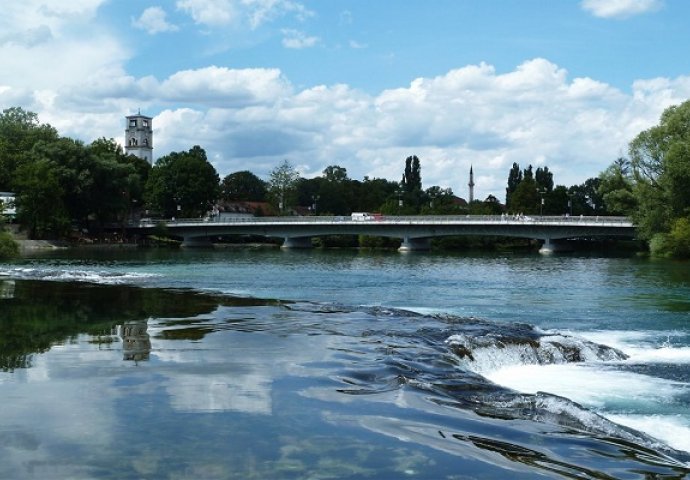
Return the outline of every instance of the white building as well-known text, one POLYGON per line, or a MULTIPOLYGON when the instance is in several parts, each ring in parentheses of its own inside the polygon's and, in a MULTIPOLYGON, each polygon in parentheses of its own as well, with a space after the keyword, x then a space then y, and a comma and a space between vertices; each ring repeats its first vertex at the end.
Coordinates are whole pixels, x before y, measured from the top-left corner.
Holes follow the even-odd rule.
POLYGON ((0 203, 3 205, 0 205, 0 214, 7 217, 12 218, 16 217, 16 212, 15 197, 14 193, 8 192, 0 192, 0 203))
POLYGON ((153 165, 153 139, 152 118, 140 114, 135 115, 126 116, 125 143, 125 149, 126 153, 135 155, 140 158, 144 159, 153 165))

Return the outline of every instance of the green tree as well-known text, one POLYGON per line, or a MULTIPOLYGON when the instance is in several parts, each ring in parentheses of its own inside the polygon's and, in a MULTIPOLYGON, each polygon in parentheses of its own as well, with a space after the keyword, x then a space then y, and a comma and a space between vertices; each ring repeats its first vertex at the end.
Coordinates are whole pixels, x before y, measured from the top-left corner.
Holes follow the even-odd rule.
POLYGON ((318 187, 317 193, 313 198, 313 203, 316 205, 317 213, 326 213, 334 215, 348 215, 355 211, 353 184, 349 178, 346 169, 337 165, 333 165, 325 168, 322 172, 323 176, 316 180, 318 187))
POLYGON ((362 182, 357 184, 355 196, 357 202, 353 210, 356 211, 366 211, 370 212, 381 211, 383 206, 389 198, 393 198, 396 203, 397 201, 396 193, 400 186, 395 182, 384 179, 375 178, 371 179, 365 176, 362 182))
POLYGON ((522 180, 522 172, 518 163, 513 163, 511 170, 509 172, 508 180, 508 184, 506 190, 506 205, 509 206, 511 202, 512 195, 516 190, 519 184, 522 180))
POLYGON ((415 214, 419 213, 420 209, 425 202, 424 193, 422 189, 421 170, 420 160, 415 154, 406 158, 405 163, 405 167, 400 186, 402 197, 404 214, 415 214))
POLYGON ((348 176, 346 168, 336 165, 332 165, 325 168, 322 173, 326 181, 332 184, 342 184, 350 180, 348 176))
POLYGON ((642 132, 631 141, 629 148, 633 182, 633 191, 638 204, 633 216, 637 225, 638 235, 645 240, 649 240, 658 235, 664 236, 668 235, 680 219, 690 214, 690 131, 690 100, 680 105, 667 108, 662 114, 659 124, 642 132))
POLYGON ((62 202, 64 206, 66 215, 83 226, 88 226, 88 216, 92 211, 92 201, 91 194, 95 188, 93 176, 93 158, 82 142, 64 137, 51 141, 38 141, 31 150, 27 161, 32 163, 45 161, 51 164, 62 191, 62 202))
POLYGON ((523 179, 518 185, 516 189, 512 194, 510 198, 510 203, 508 206, 509 211, 513 213, 534 214, 539 213, 540 196, 537 188, 537 184, 532 175, 525 175, 523 172, 523 179))
POLYGON ((428 201, 428 203, 421 208, 421 213, 427 215, 447 215, 459 213, 459 209, 454 201, 455 197, 451 188, 443 188, 439 186, 432 186, 425 191, 425 196, 428 201))
POLYGON ((17 191, 18 221, 27 229, 29 238, 44 238, 55 237, 65 234, 69 225, 69 219, 63 202, 64 192, 60 184, 58 177, 57 167, 48 160, 44 159, 25 164, 19 167, 16 173, 14 182, 17 191))
POLYGON ((251 172, 246 170, 232 173, 223 178, 221 185, 221 198, 226 201, 264 201, 267 193, 266 183, 251 172))
POLYGON ((7 191, 15 191, 14 176, 16 171, 24 162, 27 154, 32 148, 35 143, 42 140, 47 142, 56 140, 58 136, 57 131, 49 125, 39 123, 38 117, 35 113, 24 110, 18 107, 14 107, 3 110, 0 116, 0 190, 7 191))
POLYGON ((535 173, 534 177, 537 184, 537 188, 541 191, 548 193, 552 191, 554 187, 553 174, 549 171, 548 167, 538 167, 535 173))
POLYGON ((0 259, 6 259, 15 257, 19 255, 19 245, 14 239, 10 232, 0 230, 0 259))
POLYGON ((149 207, 169 217, 177 216, 186 217, 200 217, 207 213, 219 196, 219 177, 214 167, 208 162, 205 151, 199 146, 194 146, 187 152, 173 152, 158 159, 149 176, 145 190, 145 198, 149 207))
POLYGON ((545 200, 543 212, 547 215, 565 215, 566 213, 570 214, 570 200, 567 187, 559 185, 549 192, 544 195, 545 200))
POLYGON ((297 196, 297 186, 299 175, 296 170, 288 160, 284 160, 281 164, 276 167, 271 171, 268 183, 268 191, 269 197, 280 213, 284 214, 290 210, 290 207, 294 206, 297 196))
POLYGON ((583 184, 571 186, 568 190, 569 198, 571 202, 572 210, 573 215, 596 215, 601 214, 604 210, 603 203, 603 199, 599 192, 599 188, 600 182, 599 178, 592 177, 586 180, 583 184))
POLYGON ((633 189, 633 180, 630 174, 630 165, 629 161, 623 158, 619 158, 598 176, 600 181, 598 192, 603 201, 605 212, 608 215, 631 215, 637 207, 637 201, 633 189))
POLYGON ((405 168, 401 184, 403 190, 407 193, 412 193, 422 188, 420 159, 415 155, 406 158, 405 163, 405 168))
POLYGON ((670 231, 665 242, 667 249, 665 253, 673 257, 680 258, 690 258, 690 217, 681 217, 674 220, 670 231))
POLYGON ((88 146, 88 150, 91 155, 90 164, 90 174, 92 182, 92 188, 89 195, 92 212, 89 214, 94 216, 100 226, 107 222, 119 220, 123 222, 130 216, 133 208, 143 205, 144 189, 151 167, 147 161, 133 155, 127 155, 117 143, 112 139, 101 138, 93 142, 88 146))

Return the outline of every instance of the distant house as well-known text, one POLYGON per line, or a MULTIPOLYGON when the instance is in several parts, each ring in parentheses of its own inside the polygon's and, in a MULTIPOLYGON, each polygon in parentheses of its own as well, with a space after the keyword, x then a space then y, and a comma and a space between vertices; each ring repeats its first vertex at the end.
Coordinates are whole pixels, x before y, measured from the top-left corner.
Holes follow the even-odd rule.
POLYGON ((15 219, 16 215, 15 194, 10 192, 0 192, 0 201, 3 205, 0 205, 0 214, 11 219, 15 219))
POLYGON ((466 207, 468 206, 468 202, 464 199, 460 197, 454 196, 452 196, 452 204, 458 207, 466 207))
POLYGON ((277 214, 274 207, 269 202, 263 202, 239 201, 237 202, 221 202, 216 205, 212 213, 213 218, 219 221, 228 220, 245 217, 250 218, 264 216, 273 216, 277 214))

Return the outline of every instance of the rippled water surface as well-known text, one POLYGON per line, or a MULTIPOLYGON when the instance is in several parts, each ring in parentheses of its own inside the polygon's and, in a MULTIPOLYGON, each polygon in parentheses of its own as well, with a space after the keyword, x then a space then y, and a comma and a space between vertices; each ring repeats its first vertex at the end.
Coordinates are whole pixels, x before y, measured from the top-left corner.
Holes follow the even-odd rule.
POLYGON ((342 251, 227 250, 135 250, 59 252, 0 266, 0 478, 196 478, 208 479, 449 478, 690 478, 690 269, 687 264, 643 259, 588 256, 402 254, 342 251))

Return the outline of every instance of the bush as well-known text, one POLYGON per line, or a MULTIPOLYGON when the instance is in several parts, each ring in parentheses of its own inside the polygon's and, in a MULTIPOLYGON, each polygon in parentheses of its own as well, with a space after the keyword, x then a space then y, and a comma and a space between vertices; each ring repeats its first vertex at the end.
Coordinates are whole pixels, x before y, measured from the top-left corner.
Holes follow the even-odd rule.
POLYGON ((0 259, 17 257, 19 254, 19 245, 14 239, 10 233, 0 231, 0 259))
POLYGON ((668 234, 659 233, 654 235, 651 239, 649 243, 649 247, 650 253, 654 256, 667 256, 669 250, 668 243, 668 234))
POLYGON ((686 217, 682 217, 675 220, 673 224, 670 232, 667 237, 668 249, 670 255, 676 258, 690 258, 690 218, 686 217))

